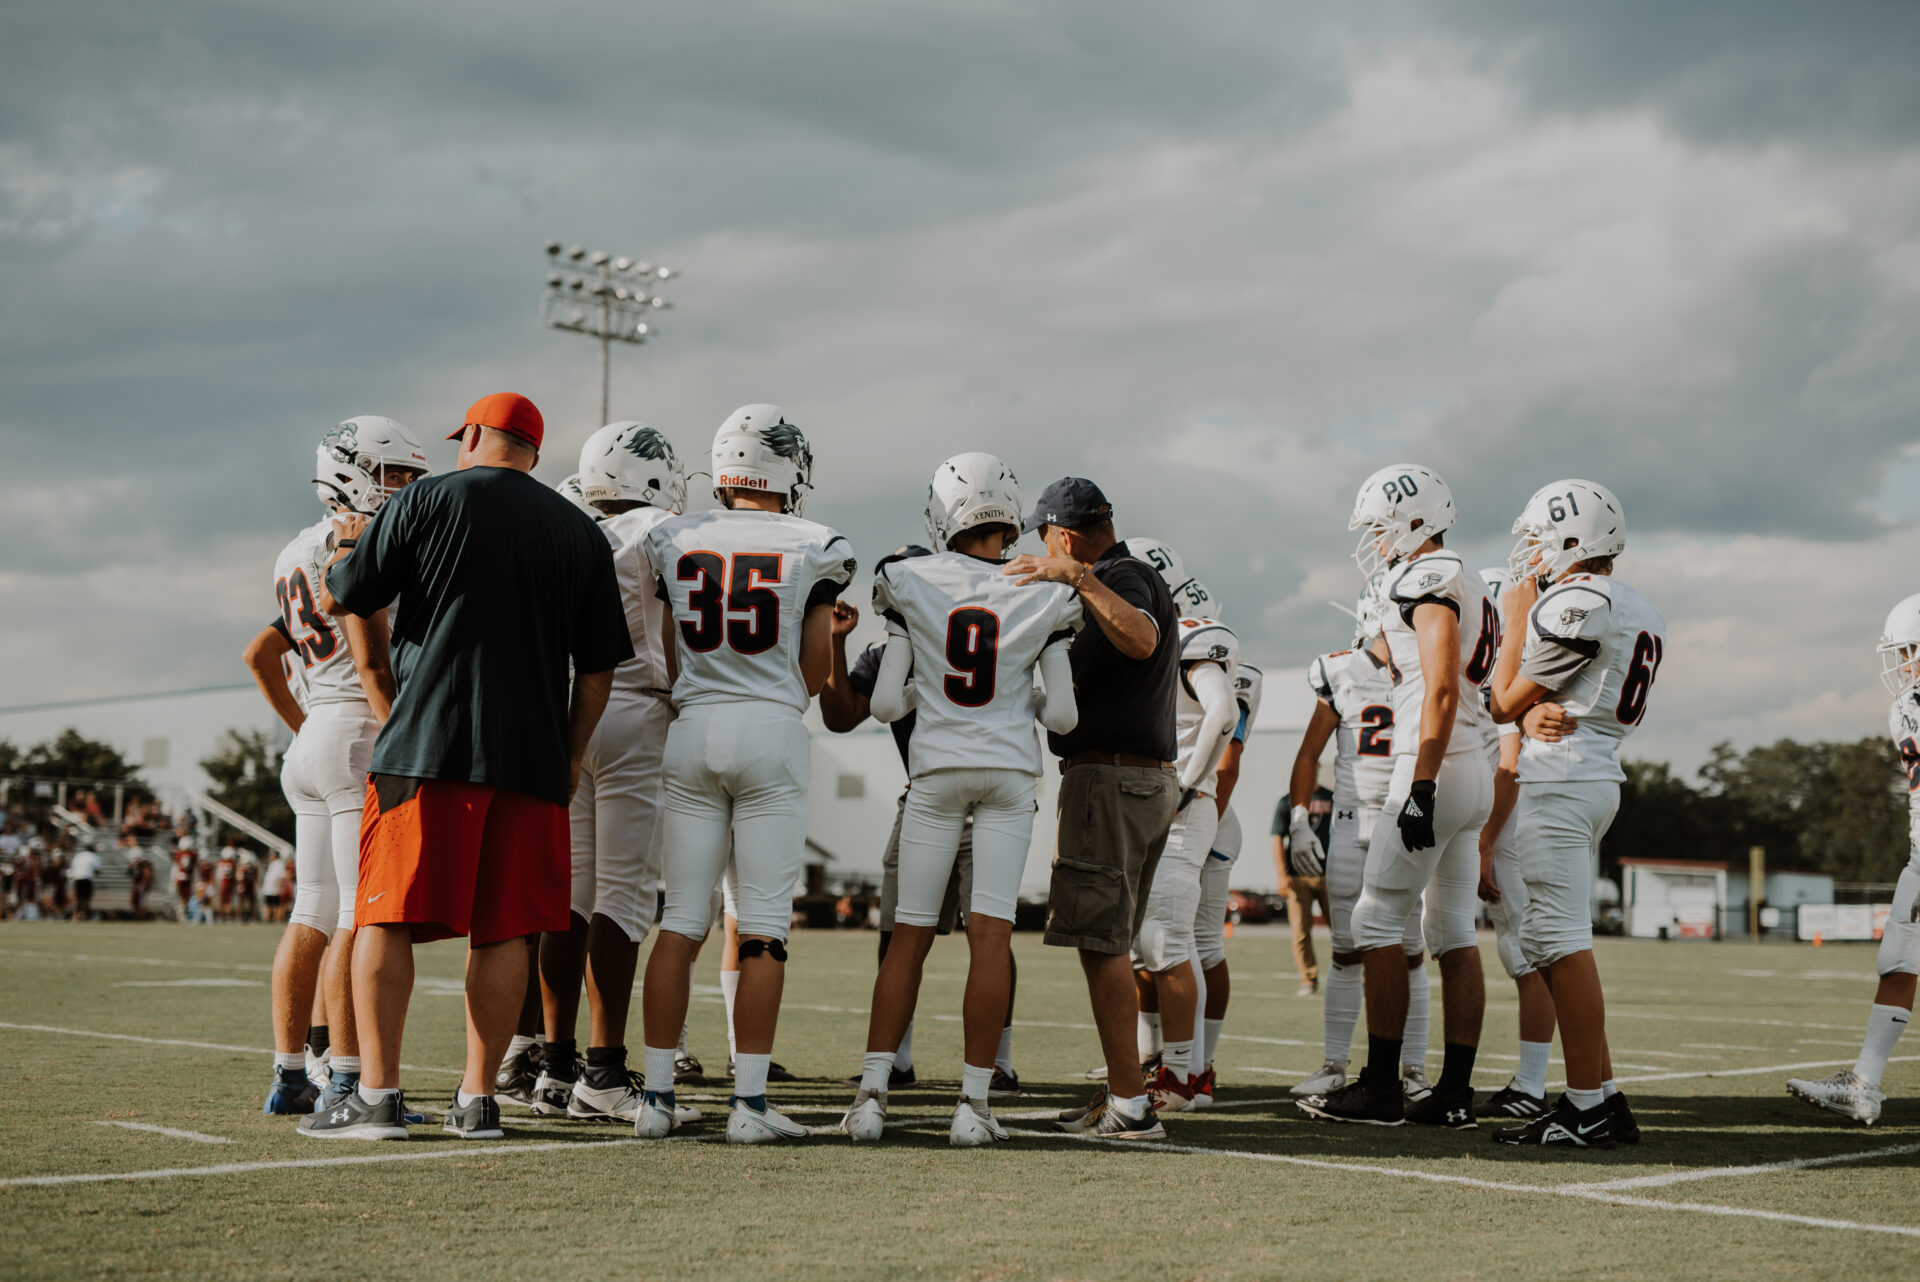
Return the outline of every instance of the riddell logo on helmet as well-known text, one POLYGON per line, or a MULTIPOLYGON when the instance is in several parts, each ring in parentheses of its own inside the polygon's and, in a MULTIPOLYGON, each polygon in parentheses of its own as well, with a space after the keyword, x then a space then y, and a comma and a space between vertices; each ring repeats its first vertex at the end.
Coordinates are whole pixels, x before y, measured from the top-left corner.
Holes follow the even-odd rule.
POLYGON ((769 482, 764 478, 723 474, 716 480, 716 486, 720 488, 744 488, 765 489, 769 488, 769 482))

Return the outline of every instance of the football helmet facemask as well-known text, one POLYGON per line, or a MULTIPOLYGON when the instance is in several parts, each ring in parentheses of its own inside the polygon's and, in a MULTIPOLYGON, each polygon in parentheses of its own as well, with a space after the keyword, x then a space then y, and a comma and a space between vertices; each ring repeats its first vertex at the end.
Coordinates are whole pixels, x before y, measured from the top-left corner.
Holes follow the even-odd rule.
POLYGON ((361 415, 340 422, 323 437, 316 451, 315 492, 324 504, 333 509, 372 516, 393 493, 431 471, 421 444, 398 421, 379 415, 361 415))
POLYGON ((1451 528, 1458 518, 1449 487, 1437 473, 1419 464, 1393 464, 1374 473, 1359 487, 1348 529, 1362 531, 1353 555, 1364 576, 1372 580, 1380 571, 1399 562, 1429 540, 1451 528))
POLYGON ((1520 536, 1509 556, 1509 572, 1515 581, 1528 573, 1545 585, 1556 581, 1582 560, 1618 555, 1625 547, 1625 516, 1616 497, 1604 487, 1584 480, 1566 479, 1549 484, 1532 495, 1511 531, 1520 536))
POLYGON ((1897 697, 1920 684, 1920 593, 1901 600, 1887 617, 1881 638, 1876 648, 1882 660, 1882 680, 1890 692, 1897 697))

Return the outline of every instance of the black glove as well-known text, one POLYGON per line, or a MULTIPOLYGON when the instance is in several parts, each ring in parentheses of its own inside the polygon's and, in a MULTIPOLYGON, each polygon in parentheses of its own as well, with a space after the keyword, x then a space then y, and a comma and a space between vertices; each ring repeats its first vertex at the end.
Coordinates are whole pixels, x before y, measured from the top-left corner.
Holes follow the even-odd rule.
POLYGON ((1436 844, 1433 821, 1436 787, 1433 780, 1415 780, 1411 786, 1411 792, 1400 813, 1397 821, 1403 843, 1408 850, 1415 851, 1432 847, 1436 844))
POLYGON ((1182 789, 1179 796, 1176 814, 1183 813, 1197 796, 1197 789, 1191 787, 1182 789))

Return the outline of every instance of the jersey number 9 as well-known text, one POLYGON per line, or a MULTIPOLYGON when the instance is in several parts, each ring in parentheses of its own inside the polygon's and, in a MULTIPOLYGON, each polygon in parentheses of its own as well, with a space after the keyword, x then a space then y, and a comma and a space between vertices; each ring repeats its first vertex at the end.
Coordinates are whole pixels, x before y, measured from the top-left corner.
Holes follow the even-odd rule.
POLYGON ((946 642, 946 658, 955 673, 944 677, 943 691, 952 703, 965 707, 982 707, 991 702, 995 696, 999 619, 990 611, 976 607, 962 607, 951 612, 946 642))

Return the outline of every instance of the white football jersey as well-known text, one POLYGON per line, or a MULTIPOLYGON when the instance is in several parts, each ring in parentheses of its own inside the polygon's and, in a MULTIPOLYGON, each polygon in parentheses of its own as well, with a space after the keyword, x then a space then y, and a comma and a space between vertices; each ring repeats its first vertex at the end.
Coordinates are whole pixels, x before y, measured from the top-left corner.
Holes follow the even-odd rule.
POLYGON ((876 610, 906 633, 912 647, 916 718, 909 746, 909 774, 917 778, 935 770, 973 768, 1018 769, 1038 776, 1043 767, 1033 699, 1035 668, 1048 645, 1069 641, 1083 618, 1080 600, 1068 585, 1051 583, 1020 586, 1003 565, 953 551, 891 562, 875 580, 873 598, 876 610))
MULTIPOLYGON (((1231 690, 1238 663, 1238 639, 1224 624, 1210 618, 1189 617, 1178 620, 1181 670, 1176 699, 1177 769, 1182 774, 1198 748, 1197 740, 1204 717, 1204 709, 1196 697, 1188 680, 1187 667, 1194 662, 1212 661, 1224 668, 1231 690)), ((1199 781, 1196 789, 1200 795, 1213 796, 1217 780, 1217 766, 1199 781)))
POLYGON ((1625 779, 1617 755, 1620 744, 1641 722, 1663 653, 1664 618, 1636 590, 1610 577, 1580 574, 1563 580, 1542 593, 1529 617, 1519 675, 1553 692, 1550 698, 1579 720, 1573 735, 1555 744, 1526 738, 1521 751, 1520 778, 1523 782, 1544 782, 1625 779))
POLYGON ((287 667, 295 680, 295 694, 304 708, 310 709, 324 704, 367 703, 341 624, 321 611, 316 602, 331 553, 326 549, 326 538, 332 527, 331 518, 324 518, 299 533, 281 550, 274 567, 274 592, 280 616, 295 649, 287 657, 287 667))
POLYGON ((752 510, 716 509, 662 519, 642 540, 649 570, 660 581, 673 615, 679 674, 672 694, 676 706, 767 700, 804 712, 810 700, 800 666, 801 623, 810 606, 835 599, 851 580, 856 566, 848 540, 827 527, 792 515, 752 510))
POLYGON ((1497 611, 1477 573, 1467 570, 1457 554, 1441 549, 1388 570, 1382 620, 1389 649, 1394 692, 1395 753, 1410 756, 1418 751, 1427 674, 1421 672, 1417 637, 1410 618, 1417 605, 1431 601, 1453 609, 1459 619, 1460 657, 1456 710, 1447 755, 1469 751, 1484 755, 1493 736, 1491 720, 1479 688, 1493 670, 1499 638, 1497 611))
POLYGON ((1250 664, 1240 664, 1232 676, 1232 685, 1240 710, 1240 718, 1233 737, 1235 741, 1245 743, 1250 736, 1260 708, 1263 686, 1263 672, 1250 664))
POLYGON ((1308 681, 1316 696, 1337 714, 1334 805, 1338 809, 1383 806, 1392 776, 1394 744, 1393 684, 1387 667, 1368 650, 1347 650, 1318 657, 1308 668, 1308 681))
POLYGON ((1889 730, 1907 778, 1910 821, 1910 861, 1920 866, 1920 696, 1910 689, 1894 700, 1889 712, 1889 730))
POLYGON ((669 685, 664 653, 665 637, 659 636, 656 579, 644 548, 645 537, 652 529, 675 514, 664 508, 648 505, 605 517, 599 524, 612 546, 616 574, 635 656, 616 667, 613 684, 616 691, 665 690, 669 685))

